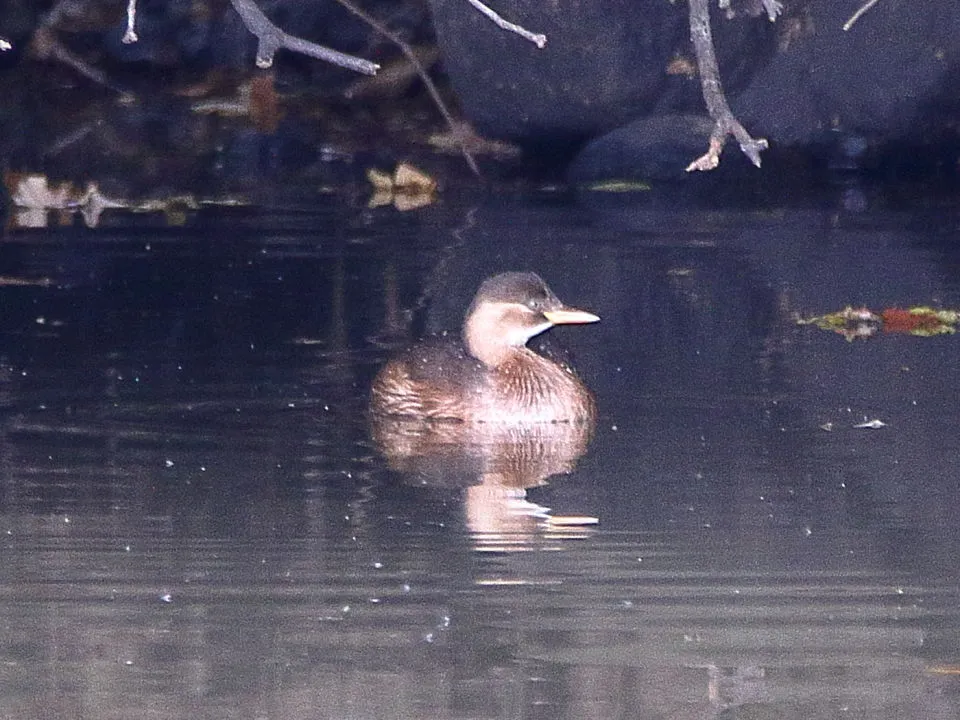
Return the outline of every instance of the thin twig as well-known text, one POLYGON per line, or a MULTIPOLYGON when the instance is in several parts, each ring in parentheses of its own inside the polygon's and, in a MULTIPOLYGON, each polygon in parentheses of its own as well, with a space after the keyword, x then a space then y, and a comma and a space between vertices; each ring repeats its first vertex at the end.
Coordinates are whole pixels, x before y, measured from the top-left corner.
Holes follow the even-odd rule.
POLYGON ((121 41, 125 44, 130 44, 138 41, 138 37, 135 30, 136 4, 137 0, 128 0, 127 13, 127 23, 125 33, 121 41))
POLYGON ((36 57, 42 60, 48 60, 53 59, 71 67, 77 72, 96 83, 112 89, 119 90, 110 81, 107 75, 67 49, 60 41, 54 29, 44 22, 37 27, 31 40, 31 48, 36 57))
POLYGON ((467 0, 471 5, 487 17, 499 27, 503 29, 517 34, 535 44, 538 48, 542 49, 547 43, 547 36, 541 33, 532 33, 521 26, 506 20, 492 9, 479 0, 467 0))
POLYGON ((859 18, 878 2, 878 0, 867 0, 867 2, 859 8, 843 26, 843 31, 849 31, 852 26, 856 23, 859 18))
MULTIPOLYGON (((401 52, 414 68, 417 74, 426 87, 427 91, 452 133, 456 132, 457 125, 456 121, 446 106, 434 83, 411 47, 398 36, 372 17, 348 0, 337 0, 337 2, 399 48, 401 52)), ((476 177, 480 177, 481 173, 472 155, 461 142, 460 146, 461 152, 467 164, 476 177)))
POLYGON ((367 60, 342 53, 309 41, 288 34, 273 24, 252 0, 229 0, 249 31, 257 37, 259 42, 256 63, 258 67, 267 68, 272 65, 274 55, 278 49, 284 48, 352 70, 369 75, 374 75, 379 68, 378 65, 367 60))
POLYGON ((81 75, 96 83, 115 90, 120 90, 112 84, 106 74, 70 51, 60 41, 57 29, 63 21, 69 21, 71 14, 68 0, 58 0, 54 5, 42 18, 31 39, 29 47, 34 56, 41 60, 55 60, 72 68, 81 75))
POLYGON ((760 167, 760 152, 769 146, 765 139, 753 139, 734 116, 730 109, 722 89, 717 61, 713 44, 709 16, 709 0, 688 0, 691 38, 694 45, 704 98, 708 112, 715 124, 711 137, 708 151, 685 168, 688 172, 696 170, 710 170, 717 166, 727 135, 733 135, 743 151, 755 166, 760 167))

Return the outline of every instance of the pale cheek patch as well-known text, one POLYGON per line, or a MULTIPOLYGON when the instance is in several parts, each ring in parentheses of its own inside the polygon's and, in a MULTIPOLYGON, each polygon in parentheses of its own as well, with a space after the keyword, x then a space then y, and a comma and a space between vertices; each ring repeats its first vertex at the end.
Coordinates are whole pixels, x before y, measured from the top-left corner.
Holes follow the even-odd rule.
POLYGON ((521 328, 512 328, 506 337, 508 344, 512 346, 522 346, 526 344, 528 340, 552 327, 552 323, 545 321, 539 325, 531 327, 529 326, 521 328))

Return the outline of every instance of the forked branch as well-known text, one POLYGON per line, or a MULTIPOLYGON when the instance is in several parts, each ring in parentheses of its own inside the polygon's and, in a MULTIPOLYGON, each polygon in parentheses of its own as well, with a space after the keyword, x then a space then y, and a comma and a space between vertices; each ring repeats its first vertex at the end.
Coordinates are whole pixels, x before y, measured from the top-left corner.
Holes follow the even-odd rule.
POLYGON ((733 115, 723 92, 712 36, 709 15, 709 0, 688 0, 691 37, 694 46, 704 99, 709 114, 715 123, 707 152, 695 160, 686 168, 687 172, 710 170, 717 166, 728 134, 736 139, 744 153, 756 167, 761 167, 760 152, 768 147, 767 139, 754 139, 733 115))
POLYGON ((252 0, 229 0, 238 13, 247 29, 258 38, 259 43, 256 62, 258 67, 266 68, 272 65, 274 55, 278 49, 284 48, 368 75, 374 75, 380 66, 364 59, 345 54, 289 34, 274 25, 252 0))

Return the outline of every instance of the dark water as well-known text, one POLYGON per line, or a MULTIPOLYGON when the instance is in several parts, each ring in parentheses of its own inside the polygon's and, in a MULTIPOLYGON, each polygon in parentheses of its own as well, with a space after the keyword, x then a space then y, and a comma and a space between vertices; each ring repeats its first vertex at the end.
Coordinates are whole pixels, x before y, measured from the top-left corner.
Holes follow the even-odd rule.
POLYGON ((956 208, 883 209, 687 210, 642 194, 498 197, 442 205, 408 215, 342 209, 332 200, 273 211, 206 210, 172 230, 147 217, 105 216, 102 228, 13 231, 0 246, 0 275, 37 283, 3 286, 0 328, 0 718, 956 718, 960 713, 958 339, 887 334, 855 343, 794 320, 855 305, 960 307, 956 208), (455 327, 480 278, 506 268, 538 270, 563 299, 601 314, 602 324, 555 331, 597 396, 602 413, 593 439, 549 431, 456 444, 403 427, 369 427, 364 412, 368 383, 391 349, 425 328, 455 327), (597 517, 598 525, 559 525, 552 517, 597 517))

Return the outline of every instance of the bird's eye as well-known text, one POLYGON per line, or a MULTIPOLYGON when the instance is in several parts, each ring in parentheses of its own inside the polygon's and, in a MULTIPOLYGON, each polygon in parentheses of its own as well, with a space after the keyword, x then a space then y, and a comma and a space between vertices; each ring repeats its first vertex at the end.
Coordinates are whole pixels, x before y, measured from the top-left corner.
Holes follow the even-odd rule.
POLYGON ((535 296, 528 298, 525 305, 530 309, 539 312, 543 310, 547 305, 547 298, 545 295, 541 296, 535 296))

